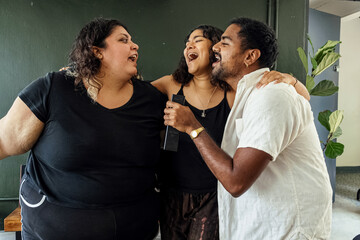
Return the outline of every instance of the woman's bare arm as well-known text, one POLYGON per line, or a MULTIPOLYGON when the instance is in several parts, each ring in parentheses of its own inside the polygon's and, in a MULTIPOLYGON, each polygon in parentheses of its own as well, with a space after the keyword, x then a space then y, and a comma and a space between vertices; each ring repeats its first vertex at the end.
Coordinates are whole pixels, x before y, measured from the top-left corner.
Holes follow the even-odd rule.
POLYGON ((168 86, 170 81, 172 77, 171 75, 168 75, 164 76, 150 83, 154 86, 160 91, 164 94, 168 95, 168 86))
POLYGON ((26 152, 31 149, 38 139, 44 127, 44 123, 40 121, 22 100, 18 97, 14 102, 12 106, 6 115, 6 116, 0 119, 0 160, 9 156, 21 154, 26 152))
POLYGON ((298 94, 303 96, 303 97, 309 101, 310 99, 310 95, 305 86, 299 81, 296 78, 289 74, 283 73, 281 73, 277 71, 272 71, 268 72, 265 72, 261 80, 257 83, 257 87, 259 87, 264 86, 273 81, 277 83, 283 82, 294 86, 298 94))
POLYGON ((172 75, 166 75, 150 83, 154 86, 160 91, 164 94, 168 96, 168 99, 171 99, 172 95, 172 94, 176 94, 179 90, 181 86, 181 84, 175 81, 175 80, 172 75))

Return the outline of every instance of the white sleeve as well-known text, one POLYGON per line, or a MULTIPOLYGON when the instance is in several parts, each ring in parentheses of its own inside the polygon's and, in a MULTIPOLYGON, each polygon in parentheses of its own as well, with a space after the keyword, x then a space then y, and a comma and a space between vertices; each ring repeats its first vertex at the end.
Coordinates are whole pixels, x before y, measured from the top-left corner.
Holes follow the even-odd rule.
POLYGON ((302 112, 304 112, 304 103, 301 103, 296 93, 293 93, 291 89, 285 89, 289 87, 284 84, 279 84, 275 85, 269 85, 261 89, 256 89, 249 98, 244 109, 243 117, 241 120, 237 119, 237 133, 239 141, 238 148, 242 148, 251 147, 265 152, 272 156, 273 160, 276 160, 277 156, 295 139, 302 130, 304 121, 302 112))

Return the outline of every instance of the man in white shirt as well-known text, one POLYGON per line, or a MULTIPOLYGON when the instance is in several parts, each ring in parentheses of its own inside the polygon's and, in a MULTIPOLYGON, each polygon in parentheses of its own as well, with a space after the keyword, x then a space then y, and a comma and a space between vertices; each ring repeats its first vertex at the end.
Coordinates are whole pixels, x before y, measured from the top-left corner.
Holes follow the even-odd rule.
POLYGON ((218 188, 218 195, 220 230, 220 239, 226 240, 277 239, 328 239, 330 235, 331 221, 331 201, 332 191, 317 133, 314 125, 312 112, 308 101, 296 93, 293 87, 283 83, 277 84, 271 83, 265 87, 258 89, 256 85, 265 72, 273 65, 277 56, 277 44, 274 32, 263 23, 247 18, 234 19, 222 36, 222 40, 213 47, 217 60, 213 65, 213 76, 225 80, 236 93, 235 99, 225 127, 221 150, 214 142, 195 118, 189 109, 173 102, 168 102, 164 117, 166 125, 170 125, 190 135, 208 166, 219 181, 218 188))

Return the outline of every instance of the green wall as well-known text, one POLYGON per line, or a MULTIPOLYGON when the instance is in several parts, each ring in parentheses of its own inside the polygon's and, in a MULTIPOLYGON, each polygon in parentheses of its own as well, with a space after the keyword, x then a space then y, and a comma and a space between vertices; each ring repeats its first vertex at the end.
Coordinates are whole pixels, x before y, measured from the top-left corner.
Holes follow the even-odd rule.
MULTIPOLYGON (((296 47, 305 45, 304 36, 307 26, 307 12, 308 0, 279 0, 275 1, 267 0, 240 1, 228 0, 217 1, 213 0, 106 0, 99 1, 91 0, 64 0, 60 1, 52 0, 13 0, 1 2, 0 12, 0 117, 5 115, 19 91, 35 79, 51 71, 55 71, 67 64, 67 57, 73 40, 83 25, 95 17, 117 18, 127 26, 134 40, 140 47, 139 69, 146 80, 153 80, 173 71, 183 50, 184 45, 183 41, 189 30, 200 24, 211 24, 224 29, 231 18, 239 16, 251 17, 266 22, 270 22, 274 27, 278 24, 278 29, 280 48, 280 54, 277 68, 282 71, 294 73, 297 77, 303 75, 301 64, 297 58, 296 47), (278 13, 278 21, 276 21, 276 13, 278 13)), ((0 229, 4 228, 2 219, 11 212, 17 205, 17 200, 4 201, 4 198, 17 198, 19 183, 19 164, 25 163, 26 155, 21 155, 0 161, 0 229)))

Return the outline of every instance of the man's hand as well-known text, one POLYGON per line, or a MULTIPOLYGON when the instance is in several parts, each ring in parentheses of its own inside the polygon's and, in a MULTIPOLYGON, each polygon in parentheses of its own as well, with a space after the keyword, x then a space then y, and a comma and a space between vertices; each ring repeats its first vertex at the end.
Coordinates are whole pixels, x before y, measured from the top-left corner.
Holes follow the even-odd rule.
MULTIPOLYGON (((202 157, 209 168, 218 180, 220 181, 227 191, 235 197, 238 197, 246 191, 247 191, 260 175, 271 159, 270 155, 260 150, 249 148, 238 148, 233 159, 219 147, 204 130, 200 136, 193 140, 202 157)), ((191 110, 187 107, 174 102, 168 101, 166 105, 164 120, 165 118, 165 124, 173 127, 182 132, 186 132, 188 135, 193 130, 202 126, 197 120, 191 110)))
POLYGON ((183 106, 180 104, 174 102, 168 101, 167 101, 165 110, 164 111, 165 115, 164 116, 164 124, 167 125, 171 126, 182 132, 184 132, 188 134, 193 130, 198 128, 202 126, 201 125, 197 120, 191 110, 187 106, 183 106))

